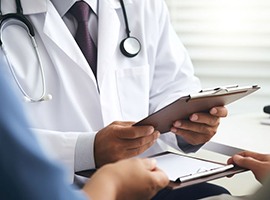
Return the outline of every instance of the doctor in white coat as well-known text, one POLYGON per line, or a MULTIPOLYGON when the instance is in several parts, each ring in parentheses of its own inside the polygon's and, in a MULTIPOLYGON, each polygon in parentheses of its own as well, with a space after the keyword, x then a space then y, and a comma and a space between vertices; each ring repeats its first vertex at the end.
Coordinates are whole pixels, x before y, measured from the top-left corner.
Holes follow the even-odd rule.
MULTIPOLYGON (((161 135, 150 126, 140 127, 131 127, 132 123, 145 117, 181 96, 200 90, 200 82, 194 75, 192 64, 186 50, 181 43, 171 26, 167 8, 163 0, 124 0, 131 34, 141 42, 141 50, 137 56, 130 58, 123 55, 118 46, 126 36, 123 14, 119 0, 86 0, 95 13, 89 23, 91 35, 98 49, 97 71, 96 78, 75 40, 76 22, 68 12, 75 1, 55 0, 21 0, 23 14, 32 22, 35 32, 35 36, 46 80, 45 87, 43 87, 39 64, 33 47, 25 30, 13 22, 2 24, 1 39, 19 83, 30 96, 37 97, 44 90, 53 97, 44 101, 26 104, 33 128, 43 144, 55 157, 66 165, 73 172, 99 167, 107 163, 121 159, 139 155, 146 156, 166 150, 167 145, 181 149, 186 152, 197 150, 215 134, 221 117, 225 117, 228 113, 225 107, 212 108, 210 113, 195 113, 186 121, 177 121, 172 128, 171 132, 161 135)), ((2 0, 1 6, 2 14, 15 13, 16 8, 15 0, 2 0)))

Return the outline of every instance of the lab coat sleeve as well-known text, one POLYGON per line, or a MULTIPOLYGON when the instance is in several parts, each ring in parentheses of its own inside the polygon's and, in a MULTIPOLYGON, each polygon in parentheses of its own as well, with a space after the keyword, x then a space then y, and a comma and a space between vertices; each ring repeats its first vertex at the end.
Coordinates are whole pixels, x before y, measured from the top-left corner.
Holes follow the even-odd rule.
POLYGON ((89 169, 95 168, 94 158, 93 151, 94 140, 95 134, 86 133, 78 132, 66 132, 52 131, 37 129, 33 129, 40 143, 51 158, 57 161, 66 166, 69 173, 69 179, 72 183, 74 176, 74 172, 89 169))
POLYGON ((75 168, 75 172, 91 169, 95 167, 95 165, 93 151, 92 151, 94 147, 95 134, 81 133, 83 134, 80 134, 77 140, 75 151, 75 162, 74 166, 75 168))
MULTIPOLYGON (((153 87, 151 87, 150 96, 150 113, 152 113, 167 105, 182 96, 187 95, 194 92, 198 92, 201 88, 200 82, 198 78, 194 75, 194 71, 192 63, 187 51, 177 35, 174 30, 170 22, 168 10, 164 2, 160 1, 160 13, 159 24, 160 22, 159 40, 157 48, 154 74, 152 82, 153 87)), ((176 137, 174 133, 167 133, 160 138, 168 144, 176 148, 180 147, 182 151, 189 152, 193 152, 199 149, 202 145, 194 146, 187 143, 180 137, 176 137)))

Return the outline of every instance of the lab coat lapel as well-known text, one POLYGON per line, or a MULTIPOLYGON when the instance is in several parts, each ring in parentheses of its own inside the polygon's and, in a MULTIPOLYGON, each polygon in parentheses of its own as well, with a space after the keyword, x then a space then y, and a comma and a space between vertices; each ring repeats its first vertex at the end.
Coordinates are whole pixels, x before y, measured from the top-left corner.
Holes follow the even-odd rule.
MULTIPOLYGON (((93 73, 88 64, 88 63, 82 53, 75 40, 64 23, 57 11, 49 0, 21 0, 21 4, 23 9, 23 13, 30 18, 36 30, 38 30, 40 34, 45 34, 55 45, 55 47, 60 49, 63 53, 61 55, 61 59, 71 59, 76 66, 84 70, 91 78, 95 82, 95 78, 93 73), (66 55, 66 58, 62 56, 62 55, 66 55)), ((3 14, 12 12, 16 12, 16 7, 15 0, 2 0, 2 10, 3 14)), ((60 55, 54 55, 59 56, 60 55)))
POLYGON ((99 25, 98 32, 98 70, 97 75, 98 77, 99 85, 101 88, 103 83, 105 76, 106 78, 106 72, 110 71, 109 68, 114 66, 114 59, 115 61, 114 53, 118 50, 119 40, 118 42, 120 27, 120 23, 116 10, 116 8, 120 6, 120 4, 116 3, 120 1, 116 0, 118 1, 112 0, 101 0, 100 2, 99 0, 98 22, 98 27, 99 25))
POLYGON ((43 30, 46 35, 51 39, 56 46, 58 48, 67 56, 66 59, 70 59, 86 72, 91 78, 95 83, 95 77, 93 73, 81 51, 72 35, 68 29, 60 16, 53 6, 50 3, 48 6, 48 10, 45 17, 44 25, 43 30))

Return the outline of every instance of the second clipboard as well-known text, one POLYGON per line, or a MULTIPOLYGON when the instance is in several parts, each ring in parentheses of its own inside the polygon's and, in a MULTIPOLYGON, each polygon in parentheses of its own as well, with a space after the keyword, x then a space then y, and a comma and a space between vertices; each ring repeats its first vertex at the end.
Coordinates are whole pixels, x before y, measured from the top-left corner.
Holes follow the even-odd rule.
POLYGON ((188 119, 191 114, 199 112, 208 112, 212 108, 218 106, 224 106, 229 104, 250 94, 261 88, 257 85, 248 86, 240 87, 236 85, 235 86, 219 87, 216 88, 203 90, 195 94, 191 94, 180 98, 168 105, 136 123, 133 125, 136 126, 150 125, 152 126, 161 133, 169 132, 171 128, 173 123, 177 120, 188 119))

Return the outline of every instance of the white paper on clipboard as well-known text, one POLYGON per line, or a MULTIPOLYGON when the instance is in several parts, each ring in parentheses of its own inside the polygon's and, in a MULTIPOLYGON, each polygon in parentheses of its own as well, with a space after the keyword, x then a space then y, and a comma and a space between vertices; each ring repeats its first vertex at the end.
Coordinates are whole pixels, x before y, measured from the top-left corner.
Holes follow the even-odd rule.
POLYGON ((201 90, 200 92, 186 96, 180 98, 168 105, 138 122, 133 125, 135 126, 150 125, 155 127, 156 130, 160 131, 160 133, 164 133, 169 132, 172 125, 176 120, 184 119, 188 119, 191 114, 198 112, 208 112, 212 108, 218 106, 224 106, 229 104, 250 94, 261 88, 257 85, 255 85, 240 87, 237 85, 232 86, 228 86, 220 87, 209 89, 201 90))
POLYGON ((234 167, 233 165, 227 165, 223 164, 195 158, 190 157, 176 154, 172 153, 168 153, 168 154, 161 155, 154 157, 157 161, 157 166, 167 174, 168 178, 172 181, 176 181, 183 182, 188 181, 205 176, 208 176, 213 174, 222 172, 230 169, 234 167))

